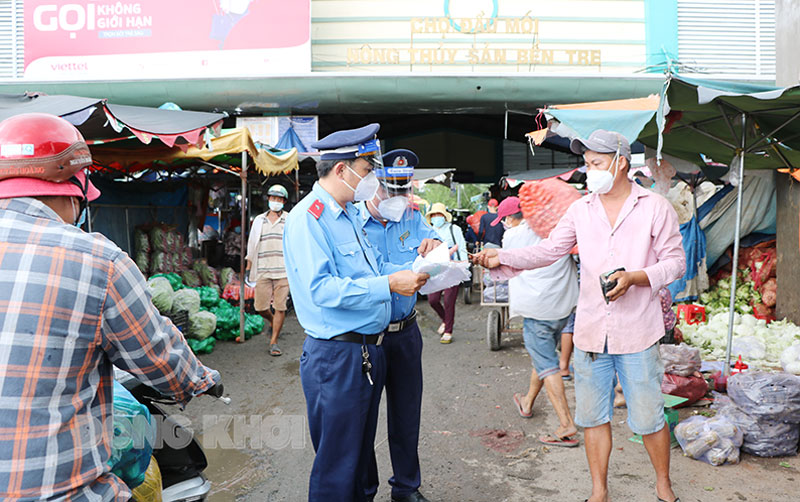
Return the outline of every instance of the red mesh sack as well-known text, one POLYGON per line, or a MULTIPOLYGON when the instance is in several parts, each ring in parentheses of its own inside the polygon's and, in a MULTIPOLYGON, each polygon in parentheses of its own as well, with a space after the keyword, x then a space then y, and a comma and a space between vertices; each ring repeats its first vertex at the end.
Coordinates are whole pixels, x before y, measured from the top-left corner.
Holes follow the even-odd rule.
POLYGON ((557 178, 551 178, 543 180, 527 182, 520 188, 519 196, 522 213, 531 229, 543 238, 547 238, 572 203, 581 197, 580 193, 574 188, 565 182, 557 178))

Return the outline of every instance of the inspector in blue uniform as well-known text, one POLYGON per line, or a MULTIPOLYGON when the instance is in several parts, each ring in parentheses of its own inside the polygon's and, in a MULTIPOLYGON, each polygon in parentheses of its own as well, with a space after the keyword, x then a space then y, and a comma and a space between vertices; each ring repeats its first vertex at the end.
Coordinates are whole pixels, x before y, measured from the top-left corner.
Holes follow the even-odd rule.
MULTIPOLYGON (((422 374, 422 337, 416 321, 416 295, 410 297, 393 294, 391 302, 391 322, 385 333, 382 345, 386 364, 385 386, 387 402, 388 440, 393 470, 389 483, 392 487, 392 502, 426 502, 427 500, 419 491, 421 480, 418 446, 423 385, 422 374)), ((395 264, 403 264, 415 259, 422 244, 426 241, 436 240, 433 246, 441 243, 437 234, 411 206, 413 172, 418 163, 418 157, 411 150, 393 150, 382 157, 384 167, 375 171, 382 184, 373 200, 358 204, 369 240, 378 250, 385 260, 395 264)), ((375 496, 379 483, 377 465, 373 449, 366 485, 368 500, 375 496)))
POLYGON ((319 180, 308 195, 289 213, 284 230, 284 255, 290 289, 298 319, 307 334, 300 361, 300 373, 307 406, 310 434, 316 454, 309 481, 309 502, 366 501, 363 482, 374 443, 380 397, 385 375, 385 361, 382 345, 383 333, 390 321, 392 293, 414 295, 428 277, 384 261, 369 242, 358 211, 352 202, 371 199, 377 191, 379 183, 372 169, 381 166, 380 148, 376 136, 380 125, 372 124, 362 128, 334 133, 312 145, 321 151, 321 159, 317 166, 319 180))

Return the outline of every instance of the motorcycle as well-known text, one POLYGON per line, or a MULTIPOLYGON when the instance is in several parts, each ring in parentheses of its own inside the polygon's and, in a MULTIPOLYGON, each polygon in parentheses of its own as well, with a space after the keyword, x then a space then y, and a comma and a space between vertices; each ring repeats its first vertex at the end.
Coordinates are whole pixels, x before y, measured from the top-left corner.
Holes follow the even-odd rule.
MULTIPOLYGON (((133 375, 116 369, 115 377, 134 397, 137 401, 147 407, 159 430, 156 433, 156 437, 161 439, 153 450, 153 456, 156 460, 161 473, 162 483, 162 502, 206 502, 212 483, 202 474, 208 465, 205 453, 197 440, 187 428, 158 405, 173 405, 177 404, 173 399, 165 396, 156 390, 140 382, 133 375), (173 445, 186 445, 177 448, 173 445)), ((210 389, 206 394, 217 398, 230 405, 230 398, 222 397, 223 388, 221 382, 210 389)))

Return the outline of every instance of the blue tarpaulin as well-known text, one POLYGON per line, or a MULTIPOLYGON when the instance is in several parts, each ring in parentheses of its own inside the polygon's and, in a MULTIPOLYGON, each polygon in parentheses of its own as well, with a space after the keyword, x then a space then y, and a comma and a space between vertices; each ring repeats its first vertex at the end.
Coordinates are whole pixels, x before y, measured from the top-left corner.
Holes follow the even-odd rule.
POLYGON ((293 127, 289 127, 279 140, 275 146, 276 149, 287 150, 294 148, 299 152, 307 152, 307 149, 300 138, 295 131, 293 127))
POLYGON ((694 301, 702 291, 692 281, 697 278, 701 270, 705 270, 706 266, 706 238, 705 234, 698 224, 697 216, 693 216, 689 221, 680 225, 680 232, 683 240, 682 244, 686 255, 686 271, 685 275, 668 286, 668 288, 675 302, 688 301, 694 301))

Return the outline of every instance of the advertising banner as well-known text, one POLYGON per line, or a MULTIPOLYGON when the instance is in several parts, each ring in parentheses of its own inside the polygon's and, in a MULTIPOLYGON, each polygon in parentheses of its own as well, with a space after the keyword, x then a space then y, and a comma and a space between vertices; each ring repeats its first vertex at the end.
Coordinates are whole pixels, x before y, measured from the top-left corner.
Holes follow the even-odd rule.
POLYGON ((310 0, 91 0, 75 0, 69 3, 52 0, 26 0, 24 14, 25 46, 25 79, 45 80, 150 79, 200 77, 240 77, 310 72, 310 0))

